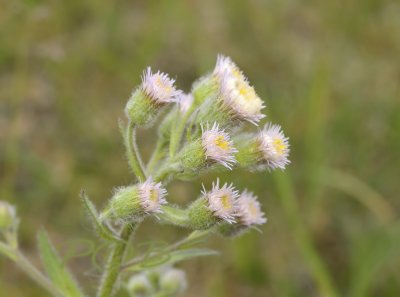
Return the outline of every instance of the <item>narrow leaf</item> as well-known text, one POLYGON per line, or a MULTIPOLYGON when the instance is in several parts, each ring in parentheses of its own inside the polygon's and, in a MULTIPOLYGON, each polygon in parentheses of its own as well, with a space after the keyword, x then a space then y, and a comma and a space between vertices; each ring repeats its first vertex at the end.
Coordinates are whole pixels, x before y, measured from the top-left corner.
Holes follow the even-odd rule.
POLYGON ((193 258, 203 256, 214 256, 219 254, 218 252, 210 249, 202 248, 198 248, 194 249, 188 249, 175 251, 170 253, 170 258, 169 263, 175 263, 193 258))
POLYGON ((44 231, 39 231, 38 238, 38 244, 43 264, 46 271, 49 277, 52 281, 66 296, 71 297, 83 297, 84 295, 79 288, 77 283, 72 276, 65 265, 63 260, 59 257, 56 251, 52 245, 47 235, 44 231))
POLYGON ((169 265, 186 260, 197 257, 204 256, 209 256, 218 255, 219 253, 215 251, 210 249, 205 249, 200 248, 196 249, 189 249, 179 250, 168 253, 163 253, 152 256, 129 267, 127 270, 134 271, 139 271, 150 268, 162 265, 169 265))
POLYGON ((83 191, 82 190, 80 195, 85 208, 90 218, 95 230, 100 237, 107 240, 117 242, 121 242, 121 240, 116 236, 115 236, 113 232, 100 221, 99 216, 96 209, 94 205, 89 199, 85 192, 83 191))

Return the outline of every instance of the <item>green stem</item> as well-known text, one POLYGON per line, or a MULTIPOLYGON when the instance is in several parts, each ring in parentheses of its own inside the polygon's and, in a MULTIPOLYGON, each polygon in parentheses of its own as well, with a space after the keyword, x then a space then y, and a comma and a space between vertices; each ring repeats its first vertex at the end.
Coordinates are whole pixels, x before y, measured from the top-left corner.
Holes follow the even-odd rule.
POLYGON ((337 297, 338 295, 335 289, 330 275, 326 267, 313 244, 311 236, 306 227, 300 215, 300 211, 297 202, 293 187, 290 180, 287 175, 280 172, 274 172, 275 183, 287 218, 294 235, 295 239, 299 245, 300 251, 309 266, 310 271, 320 291, 320 295, 326 297, 337 297))
POLYGON ((146 180, 146 176, 143 167, 144 169, 143 164, 141 160, 137 146, 135 137, 136 133, 135 125, 131 122, 129 122, 127 127, 126 130, 125 141, 126 151, 130 167, 139 180, 142 181, 146 180))
POLYGON ((183 227, 188 227, 189 223, 189 219, 188 216, 187 211, 181 209, 166 205, 162 205, 164 206, 161 206, 162 212, 158 214, 157 215, 161 221, 174 225, 175 225, 183 227))
POLYGON ((147 165, 147 172, 151 173, 154 169, 155 167, 158 163, 165 155, 164 149, 166 145, 166 141, 163 139, 159 139, 157 142, 156 147, 147 165))
POLYGON ((170 149, 169 147, 170 158, 172 158, 176 153, 179 147, 183 133, 187 123, 187 121, 195 109, 195 105, 193 103, 192 105, 183 116, 184 117, 179 117, 179 118, 176 123, 172 126, 172 129, 170 141, 170 149))
POLYGON ((114 243, 114 244, 107 263, 106 269, 104 272, 97 296, 100 297, 108 297, 113 296, 115 285, 119 275, 123 259, 129 239, 133 232, 136 227, 130 224, 126 224, 122 229, 120 236, 123 241, 118 243, 114 243))
POLYGON ((66 297, 58 288, 54 286, 52 282, 45 276, 34 266, 30 263, 30 262, 22 253, 18 252, 16 252, 16 256, 15 260, 18 266, 29 276, 37 283, 49 292, 52 296, 59 297, 66 297))
POLYGON ((164 163, 160 169, 154 174, 154 180, 157 181, 163 181, 166 183, 168 182, 168 178, 178 173, 181 168, 181 165, 178 163, 164 163))

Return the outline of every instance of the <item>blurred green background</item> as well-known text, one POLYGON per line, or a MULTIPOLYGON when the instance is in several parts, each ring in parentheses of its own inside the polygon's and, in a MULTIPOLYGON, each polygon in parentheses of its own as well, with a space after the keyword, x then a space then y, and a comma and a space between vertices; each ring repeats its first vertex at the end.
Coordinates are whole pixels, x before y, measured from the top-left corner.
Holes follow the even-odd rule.
MULTIPOLYGON (((220 177, 225 181, 233 181, 238 188, 249 188, 259 196, 269 220, 260 234, 254 231, 234 240, 213 239, 209 245, 223 252, 219 258, 200 258, 179 265, 188 272, 190 287, 185 296, 237 297, 296 296, 400 296, 400 228, 399 224, 400 134, 400 2, 386 0, 295 1, 291 0, 250 1, 204 0, 178 1, 77 1, 3 0, 0 4, 0 198, 16 204, 21 217, 20 238, 22 248, 35 263, 39 263, 35 240, 35 231, 44 226, 64 256, 78 253, 76 248, 88 240, 97 242, 82 211, 78 195, 80 189, 84 187, 100 208, 116 186, 126 185, 134 180, 127 167, 117 122, 133 87, 139 83, 142 70, 148 65, 171 74, 177 81, 178 87, 188 92, 195 79, 213 68, 218 53, 230 56, 247 75, 261 97, 266 101, 268 118, 282 125, 291 142, 291 166, 283 173, 249 174, 237 171, 220 177)), ((0 296, 48 296, 4 257, 0 257, 0 296)), ((176 183, 169 185, 170 200, 183 205, 196 197, 202 181, 208 186, 216 176, 204 176, 196 184, 176 183)), ((93 292, 100 271, 90 268, 91 259, 74 257, 68 261, 87 292, 93 292)), ((170 242, 184 235, 185 231, 149 223, 139 230, 138 240, 145 241, 155 238, 170 242)), ((139 142, 144 158, 148 158, 154 145, 155 133, 139 132, 139 142)))

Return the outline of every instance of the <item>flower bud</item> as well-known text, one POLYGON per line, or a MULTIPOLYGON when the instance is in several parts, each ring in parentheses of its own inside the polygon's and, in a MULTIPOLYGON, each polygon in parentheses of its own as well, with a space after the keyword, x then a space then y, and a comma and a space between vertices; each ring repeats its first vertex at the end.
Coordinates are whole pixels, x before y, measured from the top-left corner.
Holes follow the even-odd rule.
POLYGON ((273 170, 277 168, 284 169, 291 162, 288 158, 289 152, 289 145, 288 138, 283 133, 280 126, 269 123, 264 126, 264 128, 256 135, 246 135, 236 143, 239 150, 236 156, 239 166, 252 170, 273 170))
POLYGON ((149 297, 154 296, 153 293, 153 289, 151 284, 146 275, 145 273, 137 275, 131 277, 126 286, 126 288, 129 293, 132 297, 149 297))
POLYGON ((102 216, 104 218, 110 218, 124 220, 132 220, 139 219, 149 214, 162 212, 161 205, 167 203, 164 197, 166 196, 167 192, 162 186, 162 184, 153 182, 152 179, 148 179, 147 181, 131 186, 121 188, 117 190, 111 199, 108 206, 102 216))
POLYGON ((168 103, 176 101, 176 96, 179 95, 180 91, 176 90, 174 86, 174 80, 170 78, 166 74, 159 72, 153 74, 150 67, 148 67, 142 77, 142 83, 140 87, 134 91, 127 103, 125 110, 126 115, 134 124, 141 125, 148 124, 157 114, 161 107, 165 106, 168 103))
POLYGON ((192 94, 186 94, 182 93, 179 97, 178 99, 179 109, 180 113, 183 114, 187 113, 190 108, 191 110, 191 108, 193 104, 194 98, 192 94))
POLYGON ((166 295, 164 296, 177 296, 185 291, 187 287, 187 283, 185 271, 178 269, 171 268, 162 273, 160 280, 160 291, 166 295))
POLYGON ((258 198, 251 193, 246 190, 242 192, 237 201, 235 212, 237 218, 237 222, 233 224, 221 224, 218 229, 221 234, 228 237, 232 237, 237 236, 241 234, 252 226, 261 225, 267 222, 267 220, 264 216, 264 214, 261 210, 260 204, 257 199, 258 198))
POLYGON ((16 214, 15 207, 12 205, 4 201, 0 201, 0 230, 5 230, 11 228, 14 224, 16 218, 16 214))
POLYGON ((220 189, 219 184, 219 180, 213 184, 212 190, 207 193, 203 187, 202 197, 193 202, 188 211, 189 223, 192 228, 196 230, 206 230, 220 222, 234 223, 235 210, 238 193, 231 184, 224 184, 220 189))

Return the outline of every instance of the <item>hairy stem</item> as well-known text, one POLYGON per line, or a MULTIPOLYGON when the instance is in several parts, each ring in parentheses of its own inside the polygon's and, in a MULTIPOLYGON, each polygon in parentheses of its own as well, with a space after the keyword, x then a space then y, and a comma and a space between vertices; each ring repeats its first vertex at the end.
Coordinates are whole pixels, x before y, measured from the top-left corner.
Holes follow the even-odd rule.
POLYGON ((146 180, 146 176, 143 167, 144 169, 137 146, 135 137, 136 133, 135 125, 131 122, 129 122, 127 127, 126 130, 126 134, 124 138, 125 140, 126 151, 130 167, 139 180, 143 181, 146 180))
POLYGON ((131 224, 126 224, 122 229, 120 236, 123 241, 118 243, 114 243, 106 266, 98 292, 97 297, 109 297, 113 296, 115 285, 119 275, 123 259, 129 239, 133 232, 136 227, 131 224))
POLYGON ((164 150, 166 146, 166 142, 164 139, 162 140, 159 139, 157 142, 156 147, 147 165, 147 172, 151 174, 151 173, 154 169, 160 160, 164 157, 165 157, 165 153, 164 150))
POLYGON ((185 114, 178 119, 178 120, 172 127, 170 142, 170 146, 169 150, 170 158, 172 158, 176 153, 179 147, 183 133, 189 118, 195 109, 195 105, 193 103, 191 107, 185 114))
POLYGON ((167 205, 163 205, 162 207, 161 205, 162 212, 158 214, 157 215, 161 221, 167 223, 183 227, 188 227, 189 223, 189 220, 187 212, 185 210, 181 209, 171 206, 167 205))
POLYGON ((16 252, 15 256, 16 256, 14 260, 15 260, 18 266, 30 277, 38 284, 44 288, 46 290, 53 296, 58 297, 66 297, 58 288, 53 285, 53 283, 34 266, 31 263, 21 252, 16 252))

